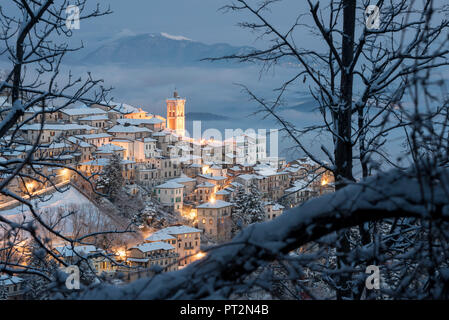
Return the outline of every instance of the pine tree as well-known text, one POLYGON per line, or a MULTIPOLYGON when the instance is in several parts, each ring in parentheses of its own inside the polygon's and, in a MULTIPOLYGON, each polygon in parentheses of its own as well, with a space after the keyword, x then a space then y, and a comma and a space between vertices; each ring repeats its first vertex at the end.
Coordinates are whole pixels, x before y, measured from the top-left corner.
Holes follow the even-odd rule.
POLYGON ((236 195, 233 200, 232 225, 231 233, 234 235, 239 231, 245 227, 253 223, 261 222, 264 220, 265 214, 264 210, 262 206, 262 198, 260 192, 257 187, 253 182, 250 186, 250 190, 249 194, 245 193, 244 189, 242 187, 238 187, 236 195))
POLYGON ((97 188, 103 190, 103 192, 107 194, 108 198, 114 203, 117 199, 119 195, 124 184, 124 179, 122 175, 122 170, 121 159, 118 154, 113 154, 108 164, 104 167, 103 171, 97 181, 97 188))
POLYGON ((250 186, 250 191, 247 197, 246 207, 247 209, 246 214, 248 218, 248 224, 250 224, 264 221, 265 217, 265 213, 264 209, 262 205, 262 196, 260 192, 254 182, 250 186))
MULTIPOLYGON (((47 252, 35 242, 31 243, 31 252, 29 257, 27 260, 27 265, 31 268, 36 269, 50 277, 56 272, 57 268, 57 264, 53 259, 49 258, 47 252)), ((50 281, 43 277, 38 275, 31 275, 27 278, 26 287, 27 289, 25 295, 26 299, 39 300, 46 300, 50 298, 50 294, 48 288, 50 284, 50 281)))

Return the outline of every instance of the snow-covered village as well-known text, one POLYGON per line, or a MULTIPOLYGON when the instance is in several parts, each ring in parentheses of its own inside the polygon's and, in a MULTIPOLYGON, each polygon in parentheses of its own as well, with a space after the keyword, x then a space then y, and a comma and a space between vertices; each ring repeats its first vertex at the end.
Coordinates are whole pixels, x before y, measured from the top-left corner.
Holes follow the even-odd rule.
POLYGON ((350 0, 273 1, 233 0, 207 1, 157 0, 132 4, 117 0, 10 0, 0 3, 0 301, 21 300, 200 300, 239 301, 243 304, 176 304, 167 316, 271 315, 277 314, 276 303, 285 300, 444 300, 449 298, 448 143, 449 6, 440 0, 375 2, 350 0))
MULTIPOLYGON (((184 134, 186 99, 175 93, 166 100, 166 117, 148 113, 140 108, 123 103, 76 105, 44 114, 45 124, 41 127, 42 117, 36 117, 36 110, 27 110, 21 121, 27 121, 14 138, 22 142, 23 148, 11 147, 12 152, 3 152, 1 160, 5 162, 17 158, 23 159, 38 136, 40 144, 33 157, 38 161, 53 162, 56 166, 44 166, 24 180, 18 177, 10 183, 13 192, 32 201, 35 209, 46 225, 50 225, 63 236, 71 239, 111 230, 129 230, 131 233, 105 234, 90 245, 73 245, 50 233, 47 239, 57 257, 68 263, 79 255, 87 258, 95 275, 106 275, 114 280, 119 275, 128 281, 151 274, 153 266, 161 267, 162 272, 177 270, 206 255, 202 249, 229 241, 237 232, 250 224, 275 219, 287 208, 293 208, 310 199, 333 191, 333 175, 306 157, 286 163, 284 158, 267 158, 265 137, 251 132, 223 141, 187 138, 184 134), (39 174, 51 177, 46 181, 41 181, 39 174)), ((0 200, 1 214, 14 221, 33 220, 33 214, 27 206, 9 196, 2 196, 0 200)), ((27 263, 25 251, 32 249, 32 240, 20 237, 19 263, 27 263)), ((22 289, 11 293, 21 298, 22 289)))

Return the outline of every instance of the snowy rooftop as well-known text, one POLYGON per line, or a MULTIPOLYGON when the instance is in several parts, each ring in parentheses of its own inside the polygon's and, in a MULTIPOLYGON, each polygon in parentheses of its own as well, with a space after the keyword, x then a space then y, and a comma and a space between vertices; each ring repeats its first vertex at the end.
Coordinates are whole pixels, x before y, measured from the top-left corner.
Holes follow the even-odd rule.
POLYGON ((168 133, 161 131, 160 132, 156 132, 151 135, 154 137, 159 137, 168 135, 168 133))
POLYGON ((266 168, 258 171, 257 172, 259 175, 267 177, 267 176, 271 176, 285 174, 285 172, 278 172, 274 169, 270 168, 266 168))
POLYGON ((170 235, 176 235, 180 234, 191 233, 202 232, 202 230, 187 226, 184 225, 180 226, 173 226, 162 229, 157 232, 163 232, 170 235))
POLYGON ((72 136, 71 137, 67 137, 67 140, 72 143, 80 146, 81 147, 92 147, 92 145, 82 140, 72 136))
MULTIPOLYGON (((88 125, 81 125, 73 123, 66 123, 64 124, 44 124, 43 129, 46 130, 62 131, 77 130, 95 130, 97 129, 88 125)), ((20 128, 23 130, 41 130, 41 124, 39 123, 33 123, 35 124, 30 124, 24 125, 20 128)))
POLYGON ((221 190, 217 192, 216 191, 216 195, 228 195, 231 193, 225 190, 221 190))
POLYGON ((243 187, 243 185, 239 183, 234 181, 235 182, 231 182, 230 184, 235 187, 243 187))
POLYGON ((171 245, 163 242, 153 242, 149 243, 143 243, 133 247, 130 249, 137 249, 143 252, 148 252, 158 250, 172 250, 175 248, 171 245))
MULTIPOLYGON (((106 158, 98 158, 100 159, 96 159, 89 161, 88 161, 81 163, 81 165, 92 166, 105 166, 109 164, 110 159, 106 158)), ((126 160, 122 159, 121 162, 121 164, 131 164, 136 162, 130 160, 126 160)))
POLYGON ((109 120, 109 119, 107 115, 93 115, 91 116, 85 117, 78 119, 81 121, 96 121, 105 120, 109 120))
POLYGON ((134 126, 130 125, 129 126, 121 125, 116 125, 114 126, 108 130, 108 132, 113 133, 127 133, 146 132, 152 132, 151 130, 147 128, 134 126))
POLYGON ((126 123, 130 124, 131 125, 151 124, 158 124, 164 122, 163 120, 155 117, 151 118, 141 119, 117 119, 117 122, 122 125, 123 125, 126 123))
POLYGON ((251 180, 256 178, 257 176, 253 174, 244 174, 240 175, 237 177, 247 181, 251 180))
POLYGON ((61 256, 66 257, 80 256, 85 257, 93 253, 95 253, 99 251, 95 246, 91 245, 84 245, 82 246, 77 246, 73 247, 69 246, 55 247, 55 249, 61 256))
POLYGON ((64 143, 57 143, 55 142, 48 145, 46 145, 44 144, 39 146, 39 149, 54 149, 63 148, 67 148, 71 147, 71 145, 64 143))
POLYGON ((303 180, 298 180, 294 182, 294 186, 287 189, 284 191, 289 193, 293 192, 296 192, 301 190, 308 191, 312 191, 312 188, 308 185, 310 185, 310 182, 303 180))
POLYGON ((227 179, 226 177, 220 176, 216 176, 206 175, 200 174, 197 176, 211 180, 219 181, 227 179))
POLYGON ((206 208, 211 209, 222 208, 230 206, 232 206, 232 203, 220 200, 216 200, 213 202, 206 202, 196 207, 199 208, 206 208))
POLYGON ((263 205, 264 206, 272 206, 272 210, 281 210, 285 208, 285 207, 281 205, 278 203, 273 202, 269 201, 268 202, 264 202, 263 205))
POLYGON ((174 182, 167 182, 165 183, 157 186, 154 188, 163 189, 170 189, 183 188, 184 186, 184 185, 174 182))
POLYGON ((24 281, 24 279, 16 276, 2 275, 0 275, 0 286, 7 286, 20 283, 20 282, 24 281))
POLYGON ((175 178, 168 181, 171 182, 180 183, 191 182, 196 182, 196 180, 188 177, 188 176, 183 175, 178 178, 175 178))
POLYGON ((61 110, 61 112, 66 114, 70 116, 83 115, 93 115, 106 114, 107 112, 99 108, 93 108, 83 105, 83 106, 72 108, 66 108, 61 110))
POLYGON ((102 105, 108 106, 110 107, 112 111, 114 111, 126 114, 132 113, 136 113, 140 112, 139 108, 132 106, 128 104, 123 103, 119 103, 111 101, 109 103, 103 102, 102 105))
POLYGON ((78 135, 74 136, 81 139, 92 139, 107 138, 112 136, 106 133, 98 133, 96 134, 78 135))
POLYGON ((147 241, 153 242, 167 240, 172 240, 176 239, 176 238, 166 233, 158 231, 154 233, 145 239, 147 241))
POLYGON ((97 148, 96 153, 112 153, 118 151, 122 151, 125 149, 121 147, 113 144, 105 144, 97 148))
POLYGON ((204 182, 200 184, 197 185, 197 189, 199 187, 209 187, 207 188, 215 187, 215 185, 211 183, 206 181, 207 182, 204 182))

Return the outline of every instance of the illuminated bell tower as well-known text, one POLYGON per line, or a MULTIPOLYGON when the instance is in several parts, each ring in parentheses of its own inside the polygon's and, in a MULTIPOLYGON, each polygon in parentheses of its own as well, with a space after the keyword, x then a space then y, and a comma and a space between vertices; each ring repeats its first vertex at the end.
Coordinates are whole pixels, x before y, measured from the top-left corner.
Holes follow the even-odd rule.
POLYGON ((166 99, 167 107, 167 127, 172 130, 176 131, 177 134, 184 135, 185 131, 185 104, 186 100, 179 97, 178 93, 175 91, 172 99, 166 99))

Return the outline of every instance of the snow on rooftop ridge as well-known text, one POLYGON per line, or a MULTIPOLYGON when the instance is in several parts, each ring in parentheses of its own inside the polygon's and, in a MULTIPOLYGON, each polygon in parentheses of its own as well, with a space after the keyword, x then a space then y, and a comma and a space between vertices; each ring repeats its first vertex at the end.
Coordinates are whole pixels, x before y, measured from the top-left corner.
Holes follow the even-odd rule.
POLYGON ((79 119, 79 121, 94 121, 105 120, 109 120, 108 116, 105 114, 99 114, 97 115, 93 115, 85 117, 79 119))
POLYGON ((3 275, 0 274, 0 286, 7 286, 17 284, 24 281, 24 279, 20 277, 15 276, 3 275))
MULTIPOLYGON (((42 130, 66 131, 73 130, 97 130, 97 128, 89 126, 90 125, 82 125, 74 123, 55 124, 51 124, 45 123, 42 130)), ((39 123, 34 123, 32 124, 26 124, 21 127, 22 130, 36 130, 40 131, 41 129, 41 124, 39 123)))
POLYGON ((130 249, 137 249, 143 252, 148 252, 158 250, 173 250, 174 248, 173 246, 167 243, 161 242, 151 242, 149 243, 143 243, 133 247, 130 249))
POLYGON ((158 231, 157 231, 146 238, 145 241, 155 242, 165 240, 175 240, 176 238, 164 232, 158 231))
POLYGON ((184 174, 180 176, 180 177, 169 180, 168 182, 182 183, 183 182, 195 182, 196 180, 189 177, 184 174))
POLYGON ((199 187, 215 187, 215 185, 209 182, 206 181, 202 183, 197 185, 197 189, 199 187))
POLYGON ((114 111, 119 112, 124 114, 137 113, 142 112, 138 108, 128 104, 123 103, 119 103, 112 101, 108 102, 110 103, 104 102, 103 101, 102 105, 109 106, 113 112, 114 111))
POLYGON ((232 203, 221 200, 216 200, 213 202, 207 202, 197 206, 197 208, 204 209, 202 208, 212 209, 228 207, 228 206, 232 206, 232 203))
POLYGON ((125 150, 124 148, 113 144, 105 144, 97 148, 96 153, 111 153, 115 151, 121 151, 125 150))
POLYGON ((183 188, 184 186, 184 185, 174 182, 169 182, 171 181, 164 183, 155 187, 155 188, 162 189, 170 189, 183 188))
POLYGON ((149 124, 158 124, 164 122, 164 120, 154 117, 153 118, 135 119, 130 119, 126 118, 122 119, 117 119, 117 121, 119 124, 123 124, 127 123, 132 125, 149 124))
POLYGON ((102 109, 98 108, 94 108, 88 107, 84 105, 85 106, 79 106, 75 108, 70 108, 61 109, 61 112, 71 116, 82 115, 95 115, 106 114, 107 112, 102 109))
POLYGON ((175 235, 189 233, 193 233, 202 232, 202 230, 193 227, 183 225, 179 226, 173 226, 162 229, 157 232, 163 232, 170 235, 175 235))
MULTIPOLYGON (((109 164, 110 160, 109 158, 98 158, 100 159, 96 159, 88 161, 81 163, 81 165, 92 166, 106 166, 109 164)), ((121 162, 121 164, 130 164, 135 163, 134 161, 122 159, 121 162)))
POLYGON ((123 125, 116 125, 114 126, 108 130, 108 132, 115 133, 127 133, 146 132, 152 132, 150 129, 142 127, 139 127, 131 125, 127 126, 123 125))
POLYGON ((83 245, 81 246, 77 246, 73 247, 69 246, 55 247, 55 249, 61 256, 66 257, 80 256, 85 257, 89 255, 98 251, 98 250, 95 246, 91 245, 83 245))
POLYGON ((94 134, 76 135, 73 137, 80 139, 90 139, 107 138, 112 136, 106 133, 94 133, 94 134))

